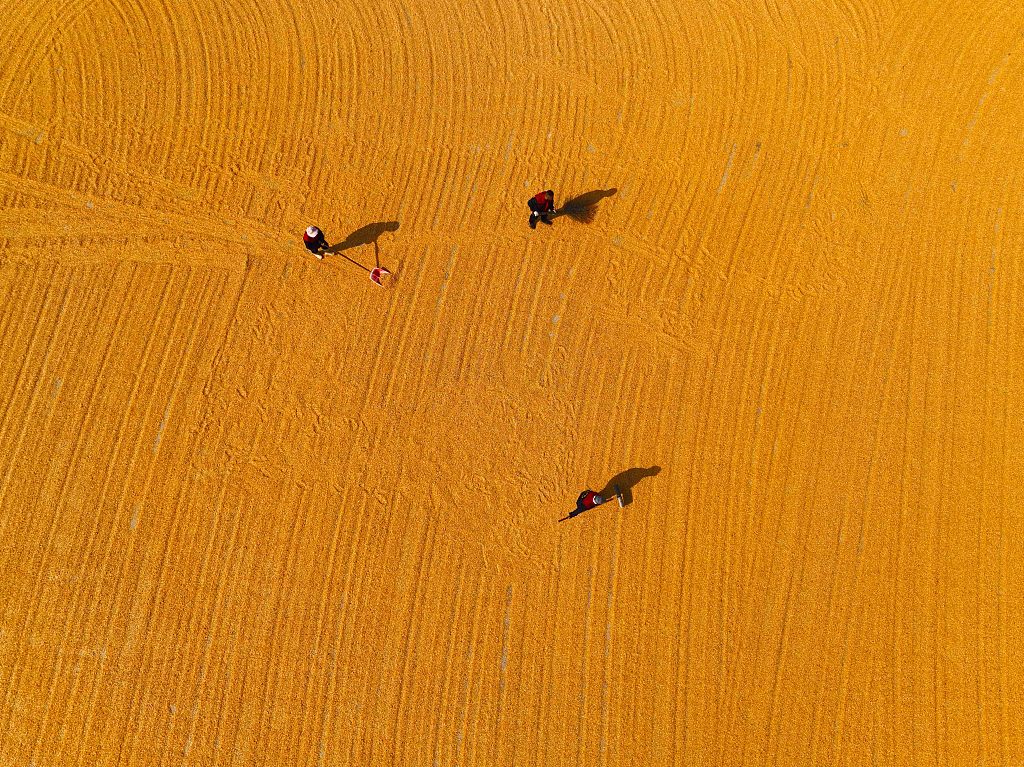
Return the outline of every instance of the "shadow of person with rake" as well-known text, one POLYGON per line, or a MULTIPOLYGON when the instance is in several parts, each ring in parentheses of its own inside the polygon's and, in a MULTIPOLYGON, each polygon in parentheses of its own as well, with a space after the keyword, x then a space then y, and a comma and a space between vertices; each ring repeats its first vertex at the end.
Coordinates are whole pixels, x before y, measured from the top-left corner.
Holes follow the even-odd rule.
POLYGON ((591 490, 586 490, 578 496, 576 509, 557 521, 561 522, 569 520, 592 508, 596 508, 608 502, 614 498, 618 500, 620 508, 630 505, 633 499, 632 489, 645 478, 656 476, 662 471, 661 466, 653 465, 648 468, 636 467, 620 472, 611 478, 604 487, 597 493, 591 490))
POLYGON ((632 488, 645 478, 656 476, 661 472, 661 466, 654 465, 648 468, 636 467, 623 471, 611 478, 599 494, 604 498, 612 498, 619 492, 621 499, 621 503, 623 507, 627 506, 633 501, 632 488))
POLYGON ((370 278, 378 285, 382 285, 381 279, 383 275, 391 275, 390 271, 380 265, 380 256, 379 239, 384 233, 397 231, 400 225, 398 221, 391 221, 387 222, 377 222, 365 225, 348 235, 346 239, 325 249, 325 254, 340 255, 347 260, 370 274, 370 278), (365 266, 343 252, 362 246, 368 244, 374 244, 375 265, 373 268, 365 266))
POLYGON ((617 187, 604 190, 595 190, 569 198, 557 212, 556 216, 566 215, 579 223, 587 224, 592 223, 596 216, 598 205, 600 201, 617 193, 617 187))

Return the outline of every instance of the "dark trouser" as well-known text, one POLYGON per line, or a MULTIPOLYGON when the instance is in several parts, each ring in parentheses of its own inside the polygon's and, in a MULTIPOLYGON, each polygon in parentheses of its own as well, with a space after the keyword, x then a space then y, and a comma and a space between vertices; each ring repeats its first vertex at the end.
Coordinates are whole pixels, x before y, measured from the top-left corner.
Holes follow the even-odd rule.
POLYGON ((551 225, 552 223, 550 216, 552 215, 553 211, 545 209, 546 210, 541 210, 539 205, 532 199, 528 203, 531 210, 529 224, 532 229, 535 229, 538 220, 542 221, 546 224, 551 225))
POLYGON ((329 246, 322 232, 321 231, 314 240, 304 243, 308 250, 316 255, 321 249, 325 249, 329 246))

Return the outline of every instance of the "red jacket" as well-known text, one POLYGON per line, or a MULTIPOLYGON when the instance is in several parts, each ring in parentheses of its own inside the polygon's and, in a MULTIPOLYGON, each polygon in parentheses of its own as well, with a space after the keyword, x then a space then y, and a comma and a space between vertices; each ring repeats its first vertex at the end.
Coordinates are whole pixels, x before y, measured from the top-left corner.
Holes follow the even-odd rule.
POLYGON ((584 490, 579 496, 577 500, 577 513, 586 510, 592 509, 599 505, 597 501, 599 496, 592 490, 584 490))
POLYGON ((548 199, 548 194, 546 191, 537 194, 532 199, 536 205, 530 207, 537 212, 542 213, 553 211, 554 207, 553 202, 548 199))

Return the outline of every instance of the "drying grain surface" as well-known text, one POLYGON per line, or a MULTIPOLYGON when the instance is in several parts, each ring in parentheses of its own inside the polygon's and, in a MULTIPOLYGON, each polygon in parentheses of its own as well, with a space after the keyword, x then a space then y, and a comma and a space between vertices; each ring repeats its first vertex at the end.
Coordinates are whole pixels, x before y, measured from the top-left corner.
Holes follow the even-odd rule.
POLYGON ((1024 307, 1022 303, 1024 22, 1018 2, 567 0, 551 3, 306 0, 27 0, 5 4, 0 37, 0 763, 12 765, 1013 765, 1024 764, 1024 307), (565 216, 529 231, 525 199, 548 187, 563 201, 590 192, 593 218, 565 216), (601 489, 616 475, 633 496, 560 523, 583 488, 601 489), (313 222, 344 249, 316 262, 298 237, 313 222), (366 278, 376 258, 396 276, 384 290, 366 278))

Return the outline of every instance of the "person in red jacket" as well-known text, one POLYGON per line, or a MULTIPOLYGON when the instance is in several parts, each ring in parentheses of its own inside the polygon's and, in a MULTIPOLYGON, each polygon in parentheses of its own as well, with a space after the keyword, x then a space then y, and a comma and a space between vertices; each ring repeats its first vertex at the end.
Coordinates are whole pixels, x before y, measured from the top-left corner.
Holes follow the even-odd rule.
POLYGON ((320 251, 329 247, 323 232, 315 226, 309 225, 303 234, 303 239, 305 247, 319 259, 323 260, 323 255, 320 251))
POLYGON ((604 498, 591 490, 584 490, 578 497, 575 510, 569 513, 570 518, 601 505, 605 502, 604 498))
POLYGON ((551 216, 555 212, 554 199, 554 192, 550 189, 533 196, 528 202, 528 206, 531 211, 529 222, 531 229, 536 229, 537 221, 543 221, 545 224, 552 225, 551 216))

